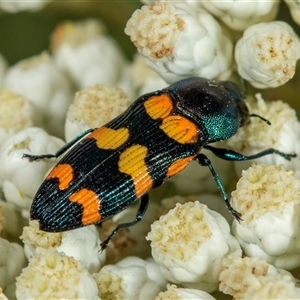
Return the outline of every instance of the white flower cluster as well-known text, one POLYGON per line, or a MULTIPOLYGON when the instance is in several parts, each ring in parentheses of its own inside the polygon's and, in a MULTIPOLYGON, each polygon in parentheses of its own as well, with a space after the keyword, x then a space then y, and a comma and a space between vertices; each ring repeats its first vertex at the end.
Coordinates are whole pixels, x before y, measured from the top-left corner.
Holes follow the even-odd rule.
POLYGON ((286 171, 283 166, 265 165, 254 165, 242 173, 241 179, 237 182, 237 188, 232 194, 232 203, 237 210, 243 215, 243 222, 238 222, 234 220, 232 228, 234 236, 237 238, 245 254, 249 256, 255 256, 263 258, 275 266, 289 270, 294 268, 300 266, 300 256, 298 251, 300 240, 300 181, 294 177, 292 171, 286 171))
POLYGON ((204 291, 210 292, 215 291, 218 285, 222 259, 232 252, 240 249, 238 242, 230 233, 230 227, 224 218, 219 214, 209 209, 204 205, 197 202, 188 202, 182 205, 178 203, 176 207, 163 216, 151 226, 151 230, 146 239, 151 241, 152 255, 154 259, 160 266, 162 274, 171 282, 179 283, 188 288, 197 288, 204 291))
POLYGON ((190 76, 199 76, 209 78, 215 78, 220 77, 226 73, 230 72, 232 61, 232 43, 222 30, 221 27, 213 17, 208 13, 202 10, 196 11, 189 6, 179 2, 174 5, 169 3, 158 3, 143 7, 134 13, 126 25, 125 32, 129 36, 139 51, 146 59, 147 65, 155 71, 167 82, 171 83, 190 76))
POLYGON ((269 23, 260 23, 252 26, 244 31, 243 37, 238 42, 235 49, 235 58, 237 65, 239 75, 255 87, 260 88, 277 87, 287 82, 294 76, 296 63, 300 56, 300 43, 299 38, 287 23, 278 21, 269 23))
POLYGON ((275 21, 267 23, 263 23, 274 19, 277 13, 278 1, 259 2, 231 1, 199 1, 199 5, 190 5, 190 2, 171 2, 162 0, 157 3, 151 3, 134 12, 125 29, 125 33, 128 34, 140 53, 145 57, 147 65, 154 70, 165 80, 169 83, 191 76, 199 76, 209 78, 221 78, 230 75, 232 68, 232 59, 234 38, 220 26, 213 16, 206 12, 203 8, 219 18, 231 28, 238 30, 245 30, 243 37, 239 39, 234 50, 237 67, 239 75, 257 88, 276 87, 284 84, 293 77, 297 60, 300 58, 300 44, 298 36, 287 23, 275 21))
MULTIPOLYGON (((279 2, 274 0, 266 1, 190 1, 143 0, 144 5, 132 13, 124 29, 137 49, 132 63, 128 61, 103 24, 98 19, 88 19, 77 22, 66 21, 57 26, 51 36, 50 50, 22 60, 11 66, 0 53, 0 299, 157 299, 224 299, 224 293, 235 299, 299 299, 300 233, 300 125, 293 100, 298 94, 297 61, 300 57, 300 41, 291 24, 276 20, 279 2), (212 170, 193 161, 180 173, 160 187, 149 192, 150 203, 144 218, 137 225, 117 232, 105 250, 101 252, 101 243, 118 225, 134 221, 138 207, 134 204, 122 212, 121 194, 115 194, 116 206, 103 209, 121 212, 99 224, 62 232, 47 232, 40 230, 38 222, 30 220, 30 206, 40 185, 59 159, 52 158, 33 161, 23 158, 23 154, 38 155, 55 153, 84 130, 101 127, 128 109, 136 97, 165 87, 169 84, 193 76, 238 82, 243 77, 251 86, 246 101, 251 120, 227 141, 218 141, 212 145, 217 148, 229 148, 246 156, 253 156, 267 149, 271 154, 259 158, 236 162, 219 160, 207 149, 199 149, 211 162, 219 177, 212 177, 212 170), (234 220, 219 193, 220 181, 226 190, 221 190, 224 199, 227 191, 232 191, 230 205, 241 214, 241 221, 234 220), (298 155, 289 161, 282 153, 298 155)), ((46 8, 49 1, 0 1, 1 14, 46 8)), ((298 1, 285 1, 295 22, 300 24, 300 6, 298 1)), ((144 124, 138 114, 128 114, 128 124, 144 124)), ((143 128, 146 135, 134 137, 142 141, 148 137, 149 128, 143 128)), ((180 160, 169 168, 181 167, 180 160)), ((110 173, 111 179, 119 174, 110 173)), ((149 140, 150 147, 157 146, 149 140)), ((134 159, 127 164, 134 164, 134 159)))
POLYGON ((242 259, 236 251, 224 259, 222 263, 222 270, 220 274, 220 290, 226 294, 230 294, 236 299, 299 299, 300 291, 297 282, 290 273, 282 269, 277 269, 263 260, 255 257, 243 257, 242 259))
POLYGON ((51 42, 51 48, 53 53, 55 64, 62 70, 67 73, 69 77, 79 89, 100 83, 111 86, 121 86, 127 93, 131 92, 131 88, 127 74, 127 62, 122 53, 118 48, 114 40, 109 36, 105 34, 105 27, 98 21, 92 19, 85 21, 76 23, 72 22, 66 22, 58 26, 52 35, 51 42))

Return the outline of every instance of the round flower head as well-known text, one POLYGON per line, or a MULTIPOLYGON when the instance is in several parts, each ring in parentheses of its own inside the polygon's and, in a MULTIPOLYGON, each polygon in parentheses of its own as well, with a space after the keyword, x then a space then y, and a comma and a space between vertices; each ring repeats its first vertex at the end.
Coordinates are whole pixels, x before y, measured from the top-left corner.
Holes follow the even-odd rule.
POLYGON ((17 286, 16 295, 17 299, 97 299, 98 292, 96 283, 87 270, 82 267, 80 263, 76 261, 73 257, 66 256, 53 250, 49 250, 42 255, 41 254, 32 259, 27 267, 23 269, 21 275, 17 279, 17 286))
POLYGON ((278 275, 274 275, 254 277, 253 275, 250 275, 248 279, 248 287, 243 295, 240 299, 242 300, 251 299, 276 299, 280 300, 285 299, 300 299, 300 289, 297 285, 294 280, 292 280, 290 276, 283 276, 279 274, 278 275))
POLYGON ((216 290, 218 283, 218 279, 221 268, 221 262, 224 257, 235 250, 240 249, 236 239, 231 236, 229 226, 227 222, 222 216, 196 201, 183 204, 177 204, 175 208, 171 210, 157 221, 152 224, 151 230, 146 239, 151 241, 152 255, 155 260, 160 266, 162 272, 167 279, 175 283, 179 283, 185 287, 201 289, 208 292, 216 290))
POLYGON ((232 223, 233 217, 228 210, 225 204, 222 200, 220 194, 208 194, 202 193, 198 196, 190 196, 192 195, 186 196, 176 196, 164 198, 161 201, 159 208, 156 213, 156 217, 157 219, 161 216, 168 213, 169 210, 175 208, 177 203, 179 203, 183 204, 189 202, 199 201, 200 203, 204 204, 210 209, 217 212, 223 216, 228 222, 230 225, 231 221, 232 223))
MULTIPOLYGON (((300 124, 296 115, 296 111, 287 104, 279 100, 275 101, 265 102, 259 93, 256 96, 256 101, 247 100, 247 105, 249 109, 250 113, 254 113, 263 117, 270 121, 271 125, 267 124, 260 119, 253 117, 250 119, 250 123, 243 127, 241 127, 235 135, 227 141, 227 144, 236 151, 241 152, 245 155, 251 155, 270 148, 277 149, 285 153, 295 153, 299 155, 289 161, 278 155, 274 154, 265 156, 255 160, 255 162, 263 164, 283 164, 288 169, 292 169, 295 173, 296 178, 300 178, 300 124)), ((235 162, 236 175, 240 176, 242 170, 246 169, 251 166, 251 161, 246 161, 242 162, 235 162)))
POLYGON ((278 11, 278 7, 280 2, 275 0, 267 1, 249 1, 239 0, 219 1, 209 0, 207 1, 201 1, 201 5, 207 10, 215 16, 219 18, 229 27, 235 30, 242 31, 246 29, 250 26, 260 22, 265 22, 272 21, 276 16, 278 11))
POLYGON ((0 89, 0 145, 7 138, 13 134, 27 127, 33 126, 34 120, 38 114, 35 110, 32 104, 26 99, 21 96, 4 89, 0 89))
MULTIPOLYGON (((225 258, 222 262, 222 270, 220 274, 220 283, 219 288, 223 293, 228 294, 232 296, 236 299, 240 299, 245 297, 246 292, 255 289, 254 280, 260 280, 260 278, 274 278, 278 275, 282 278, 289 277, 291 281, 295 281, 290 273, 284 270, 277 270, 275 267, 256 257, 240 257, 239 253, 235 252, 225 258)), ((274 299, 270 297, 258 297, 256 298, 245 298, 248 299, 274 299)))
POLYGON ((105 34, 105 29, 101 22, 93 19, 89 19, 81 22, 65 22, 57 26, 52 36, 51 47, 57 66, 66 72, 76 85, 78 90, 99 83, 111 86, 117 86, 122 77, 122 73, 127 64, 121 52, 112 38, 105 34))
POLYGON ((38 154, 54 153, 65 144, 63 141, 55 137, 49 135, 40 128, 31 127, 22 130, 8 138, 1 146, 0 151, 0 179, 2 180, 3 190, 6 200, 13 203, 23 210, 24 216, 28 217, 28 209, 38 188, 42 182, 47 171, 55 165, 55 160, 42 160, 35 162, 30 162, 28 159, 22 158, 24 153, 39 155, 38 154))
POLYGON ((234 221, 232 227, 233 234, 238 240, 246 255, 249 256, 256 256, 265 259, 268 263, 272 263, 276 267, 290 269, 300 266, 300 256, 299 252, 300 242, 300 182, 293 175, 293 171, 286 171, 282 166, 266 165, 254 165, 242 173, 242 177, 237 184, 237 188, 232 194, 231 205, 242 214, 242 222, 234 221))
POLYGON ((143 260, 137 257, 128 257, 113 265, 107 265, 102 268, 99 273, 93 275, 97 283, 99 291, 99 298, 104 299, 136 299, 151 300, 162 290, 166 284, 166 280, 162 275, 157 264, 151 259, 147 260, 143 260))
POLYGON ((25 257, 23 248, 18 244, 14 243, 10 243, 6 240, 0 237, 0 285, 6 295, 10 299, 15 299, 15 278, 20 274, 22 270, 25 266, 27 262, 25 257))
POLYGON ((8 89, 25 97, 36 106, 42 116, 43 122, 43 127, 51 134, 63 137, 63 126, 67 109, 71 101, 73 91, 72 91, 70 82, 66 76, 54 63, 51 57, 45 53, 22 61, 8 69, 3 84, 4 88, 8 89))
POLYGON ((204 11, 196 10, 184 3, 175 3, 173 4, 164 2, 143 6, 140 10, 136 10, 126 25, 125 32, 131 39, 139 51, 146 59, 147 65, 158 73, 166 82, 171 83, 184 78, 194 76, 199 76, 209 78, 217 78, 230 70, 232 58, 232 44, 222 31, 219 25, 212 16, 204 11))
POLYGON ((59 252, 63 252, 64 254, 74 258, 82 263, 83 267, 87 269, 90 273, 97 272, 104 263, 105 257, 105 252, 99 251, 101 242, 95 226, 84 227, 69 231, 54 233, 50 233, 39 230, 37 221, 31 221, 29 226, 24 227, 21 238, 25 244, 24 248, 26 256, 29 260, 48 249, 55 249, 59 252))
POLYGON ((181 300, 196 300, 194 299, 201 300, 214 300, 215 298, 203 291, 195 289, 179 288, 176 287, 176 285, 172 285, 168 284, 167 287, 167 291, 161 292, 159 294, 155 299, 156 300, 168 300, 172 299, 181 300))
POLYGON ((294 76, 296 63, 300 56, 300 44, 299 39, 293 30, 287 23, 279 21, 257 24, 250 27, 244 32, 243 36, 238 42, 235 48, 235 58, 237 65, 239 75, 246 80, 252 85, 257 88, 277 87, 284 84, 294 76))
POLYGON ((86 88, 76 93, 74 101, 69 107, 68 110, 65 125, 65 133, 66 141, 69 141, 85 130, 91 128, 97 128, 102 126, 120 114, 127 108, 128 104, 127 95, 119 88, 108 87, 103 85, 98 84, 93 87, 86 88))

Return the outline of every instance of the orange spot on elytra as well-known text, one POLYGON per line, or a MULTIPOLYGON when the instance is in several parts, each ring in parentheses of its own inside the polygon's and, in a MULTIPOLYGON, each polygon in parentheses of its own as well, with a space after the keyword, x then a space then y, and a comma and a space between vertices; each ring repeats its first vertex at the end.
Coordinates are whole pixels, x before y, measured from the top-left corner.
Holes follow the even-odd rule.
POLYGON ((194 156, 190 156, 185 158, 179 159, 177 160, 170 165, 167 171, 167 172, 166 176, 169 177, 173 176, 182 171, 188 164, 192 159, 193 161, 194 156))
POLYGON ((194 143, 198 141, 198 129, 196 125, 190 120, 184 117, 178 115, 174 115, 168 117, 164 119, 160 127, 169 137, 181 144, 192 143, 194 143))
POLYGON ((58 178, 58 188, 61 190, 67 189, 69 186, 74 177, 73 170, 72 166, 68 164, 58 164, 58 165, 54 167, 50 173, 48 175, 46 179, 58 178))
POLYGON ((70 201, 75 203, 82 204, 81 205, 83 209, 81 220, 82 221, 82 225, 88 225, 97 223, 101 220, 100 207, 100 200, 97 195, 94 191, 83 188, 77 192, 73 193, 69 198, 70 201))
POLYGON ((119 165, 119 171, 128 175, 130 175, 134 183, 136 196, 139 197, 145 193, 152 187, 153 183, 151 176, 148 172, 147 167, 145 160, 147 153, 147 147, 139 145, 133 145, 122 152, 119 158, 118 167, 119 165))
POLYGON ((144 106, 147 113, 151 118, 155 120, 160 118, 164 118, 170 115, 170 114, 173 109, 173 103, 170 97, 166 94, 162 94, 162 95, 150 97, 146 102, 145 100, 144 106))
POLYGON ((114 150, 120 147, 128 140, 129 136, 129 131, 127 128, 113 129, 105 127, 100 127, 87 136, 87 138, 92 138, 96 140, 96 143, 99 148, 109 150, 114 150))

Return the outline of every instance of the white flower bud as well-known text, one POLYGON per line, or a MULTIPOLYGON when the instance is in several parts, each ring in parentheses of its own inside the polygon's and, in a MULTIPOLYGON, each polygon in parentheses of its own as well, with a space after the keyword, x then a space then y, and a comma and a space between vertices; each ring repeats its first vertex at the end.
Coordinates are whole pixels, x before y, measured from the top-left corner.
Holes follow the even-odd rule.
MULTIPOLYGON (((119 86, 119 81, 122 81, 122 86, 125 87, 123 73, 124 69, 126 70, 127 63, 114 40, 109 36, 104 34, 105 29, 101 22, 91 19, 80 22, 66 22, 58 26, 55 30, 52 36, 51 46, 56 64, 60 68, 66 72, 76 85, 80 89, 99 83, 110 86, 119 86)), ((126 80, 129 80, 128 75, 126 80)))
POLYGON ((23 214, 28 217, 28 209, 38 188, 44 179, 46 172, 55 165, 55 160, 48 159, 31 162, 27 159, 22 157, 24 153, 37 155, 42 154, 54 153, 65 144, 63 141, 55 137, 48 135, 46 132, 39 128, 30 127, 18 132, 10 137, 1 145, 0 152, 0 178, 3 183, 3 191, 7 201, 13 203, 18 207, 22 209, 23 214))
POLYGON ((216 78, 230 71, 232 59, 232 44, 222 31, 220 26, 211 15, 204 11, 196 10, 184 3, 178 3, 173 4, 164 2, 143 6, 140 10, 136 10, 126 25, 125 32, 131 39, 141 54, 145 56, 147 65, 158 73, 166 82, 171 83, 190 76, 197 76, 209 78, 216 78))
POLYGON ((204 204, 210 209, 217 212, 223 216, 227 220, 229 224, 233 221, 233 217, 226 206, 220 194, 221 193, 213 194, 208 194, 202 193, 197 196, 191 196, 192 191, 189 196, 175 196, 162 199, 158 210, 156 214, 156 219, 163 215, 168 213, 169 210, 175 208, 177 203, 183 204, 189 202, 193 202, 198 201, 203 204, 204 204))
POLYGON ((242 173, 241 178, 237 184, 237 188, 232 194, 231 204, 241 215, 242 221, 239 222, 234 220, 232 227, 233 234, 238 240, 244 252, 248 256, 259 257, 279 268, 290 269, 300 266, 300 255, 298 250, 300 247, 300 183, 293 175, 293 171, 286 171, 282 166, 266 165, 254 165, 242 173))
POLYGON ((99 291, 99 297, 102 299, 135 299, 152 300, 163 289, 166 284, 166 280, 162 275, 157 264, 151 259, 147 260, 143 260, 137 257, 128 257, 113 265, 107 265, 102 268, 99 273, 93 275, 97 283, 99 291))
POLYGON ((295 282, 291 278, 290 276, 283 276, 278 274, 278 275, 263 276, 255 277, 253 275, 249 275, 248 280, 248 287, 244 293, 242 298, 240 298, 241 300, 256 299, 279 299, 277 300, 286 299, 300 299, 300 289, 295 282))
POLYGON ((278 7, 280 2, 276 0, 264 1, 252 1, 236 0, 220 1, 208 0, 206 1, 201 1, 201 3, 204 8, 215 16, 219 18, 229 27, 236 30, 242 31, 248 28, 248 27, 257 23, 264 22, 272 21, 276 16, 278 11, 278 7))
POLYGON ((229 225, 226 220, 216 212, 210 210, 204 205, 197 202, 188 202, 183 205, 177 204, 175 208, 171 210, 157 221, 152 224, 151 230, 146 239, 151 241, 152 255, 155 260, 159 265, 164 276, 170 281, 180 284, 185 287, 201 289, 207 292, 211 292, 217 289, 218 283, 218 279, 221 268, 221 260, 233 251, 240 249, 236 239, 230 233, 229 225))
POLYGON ((250 84, 257 88, 277 87, 284 84, 294 76, 296 63, 300 56, 300 44, 299 39, 293 30, 287 23, 279 21, 274 22, 257 24, 250 27, 244 32, 243 36, 238 42, 235 48, 235 59, 237 64, 239 76, 250 82, 250 84))
POLYGON ((181 300, 196 300, 194 299, 201 300, 215 300, 215 298, 203 291, 195 289, 179 288, 178 289, 176 285, 172 285, 168 284, 167 287, 167 291, 163 292, 160 292, 158 296, 154 298, 156 299, 154 300, 168 300, 172 299, 181 300))
POLYGON ((35 116, 39 115, 32 104, 26 99, 21 96, 11 92, 7 90, 0 89, 0 145, 6 139, 15 133, 27 127, 33 126, 33 124, 37 125, 40 121, 35 116))
MULTIPOLYGON (((289 278, 295 285, 296 281, 289 272, 281 269, 277 269, 273 266, 267 263, 263 260, 256 257, 241 257, 239 253, 234 252, 225 258, 222 262, 222 270, 220 274, 220 283, 219 288, 223 293, 231 295, 234 299, 276 299, 271 297, 251 297, 247 298, 246 295, 249 291, 253 291, 258 287, 253 284, 255 281, 260 281, 262 278, 267 279, 282 277, 280 279, 289 278)), ((274 285, 274 289, 276 289, 274 285)), ((282 298, 275 298, 280 299, 282 298)))
POLYGON ((89 299, 93 300, 98 299, 97 293, 98 294, 96 282, 94 280, 87 270, 82 267, 80 263, 76 261, 73 257, 66 256, 53 250, 49 250, 43 255, 38 255, 30 261, 28 267, 24 268, 21 274, 17 279, 17 286, 16 295, 17 299, 89 299))
POLYGON ((25 244, 24 248, 26 257, 30 260, 39 254, 44 253, 48 249, 54 249, 76 259, 76 261, 80 261, 84 267, 91 273, 98 272, 105 260, 105 252, 100 252, 100 242, 99 235, 94 225, 92 226, 84 227, 69 231, 54 233, 45 232, 39 229, 38 225, 38 221, 31 221, 29 226, 24 227, 21 238, 25 244))
POLYGON ((0 285, 6 295, 10 299, 15 299, 15 282, 16 278, 21 272, 22 268, 24 268, 27 262, 25 257, 23 248, 19 244, 15 243, 10 243, 6 240, 0 237, 0 285))
POLYGON ((51 134, 62 137, 63 135, 63 127, 67 109, 72 99, 72 91, 70 82, 65 75, 54 63, 49 55, 43 52, 42 54, 22 61, 10 68, 8 70, 4 79, 4 86, 5 88, 23 96, 33 103, 42 115, 43 117, 43 127, 51 134))

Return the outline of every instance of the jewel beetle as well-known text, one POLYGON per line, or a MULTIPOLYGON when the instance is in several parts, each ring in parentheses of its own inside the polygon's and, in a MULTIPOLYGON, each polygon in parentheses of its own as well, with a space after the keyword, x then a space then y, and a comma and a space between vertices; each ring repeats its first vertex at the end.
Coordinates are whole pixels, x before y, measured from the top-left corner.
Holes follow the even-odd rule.
POLYGON ((193 160, 198 161, 200 165, 208 167, 228 208, 235 218, 240 220, 240 214, 232 208, 225 190, 208 157, 201 153, 202 148, 208 149, 220 158, 232 161, 255 159, 273 153, 290 160, 295 154, 287 154, 271 148, 250 156, 246 156, 232 150, 214 147, 208 144, 230 138, 241 127, 248 124, 250 117, 255 116, 267 122, 264 118, 249 113, 240 89, 234 83, 227 81, 218 82, 198 77, 194 77, 181 80, 161 90, 143 95, 130 105, 126 111, 102 127, 85 131, 54 154, 36 155, 25 154, 22 156, 32 161, 45 158, 55 158, 67 153, 49 173, 39 189, 33 201, 30 212, 31 219, 39 221, 40 229, 49 232, 65 231, 92 224, 97 224, 125 209, 140 198, 140 204, 135 219, 127 223, 119 224, 101 245, 104 250, 112 236, 120 229, 131 226, 139 222, 146 212, 149 200, 148 193, 149 189, 159 186, 166 180, 180 172, 193 160))

